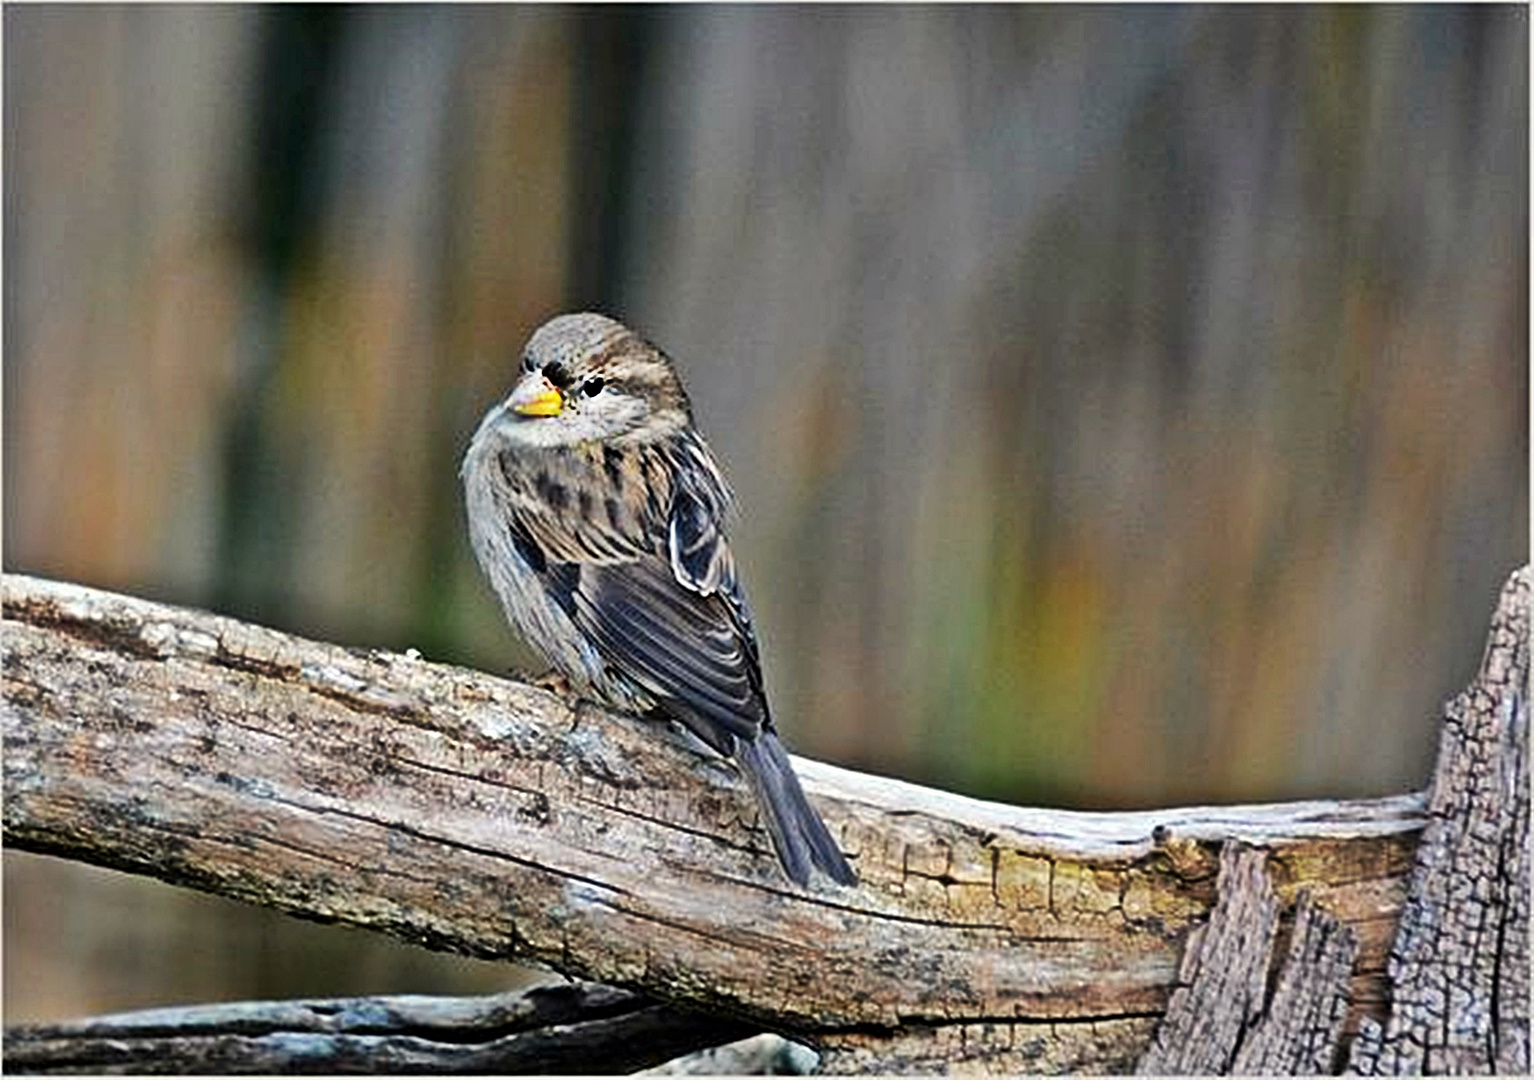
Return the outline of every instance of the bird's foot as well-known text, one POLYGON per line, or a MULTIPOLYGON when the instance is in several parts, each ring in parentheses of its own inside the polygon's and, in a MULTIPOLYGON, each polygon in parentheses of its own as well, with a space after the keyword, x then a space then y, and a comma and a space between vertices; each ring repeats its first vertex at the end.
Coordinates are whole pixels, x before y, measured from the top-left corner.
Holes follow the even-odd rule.
POLYGON ((560 672, 552 670, 531 680, 531 684, 566 699, 576 697, 576 691, 567 677, 560 672))

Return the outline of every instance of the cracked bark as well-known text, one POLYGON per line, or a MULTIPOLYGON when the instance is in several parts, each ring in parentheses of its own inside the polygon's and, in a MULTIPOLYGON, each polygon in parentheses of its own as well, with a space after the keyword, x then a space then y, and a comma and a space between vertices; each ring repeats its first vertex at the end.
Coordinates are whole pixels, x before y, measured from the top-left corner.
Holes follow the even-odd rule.
POLYGON ((1164 1021, 1136 1071, 1153 1075, 1226 1074, 1241 1036, 1262 1012, 1268 969, 1281 909, 1265 866, 1266 854, 1230 841, 1221 852, 1218 901, 1207 924, 1191 935, 1179 974, 1180 987, 1171 995, 1164 1021))
POLYGON ((1309 892, 1302 893, 1296 907, 1291 943, 1281 974, 1264 1016, 1241 1046, 1230 1072, 1239 1075, 1312 1075, 1334 1073, 1347 1009, 1347 982, 1358 952, 1358 941, 1352 930, 1317 906, 1309 892))
POLYGON ((1138 1071, 1149 1073, 1334 1073, 1345 1062, 1349 1073, 1381 1074, 1474 1072, 1527 1075, 1529 1068, 1528 954, 1529 914, 1528 812, 1529 567, 1515 571, 1502 591, 1479 672, 1469 688, 1445 705, 1438 763, 1427 799, 1428 821, 1417 852, 1373 1008, 1366 1008, 1357 972, 1373 963, 1358 928, 1329 913, 1308 888, 1300 892, 1281 972, 1272 977, 1280 919, 1289 917, 1275 895, 1270 874, 1281 857, 1230 843, 1222 854, 1218 901, 1206 925, 1190 935, 1179 985, 1138 1071))
POLYGON ((1189 936, 1179 980, 1162 1023, 1136 1072, 1152 1075, 1280 1075, 1333 1073, 1347 1008, 1347 987, 1358 951, 1357 934, 1319 906, 1310 890, 1299 891, 1287 949, 1278 949, 1282 908, 1273 887, 1265 852, 1232 841, 1222 850, 1218 901, 1206 925, 1189 936), (1269 983, 1274 959, 1282 951, 1285 959, 1270 994, 1269 983))
POLYGON ((1388 1020, 1367 1025, 1354 1045, 1348 1071, 1369 1074, 1488 1072, 1515 1075, 1529 1074, 1529 637, 1529 572, 1525 567, 1505 585, 1476 680, 1446 705, 1438 758, 1428 797, 1428 821, 1410 878, 1410 891, 1389 956, 1388 975, 1393 994, 1388 1020))
POLYGON ((746 789, 732 769, 668 728, 490 676, 401 656, 315 643, 224 618, 58 583, 5 576, 4 839, 17 847, 95 862, 316 918, 372 927, 433 948, 529 961, 696 1012, 790 1034, 819 1048, 826 1071, 988 1068, 1011 1071, 1128 1071, 1142 1055, 1175 989, 1185 938, 1210 919, 1222 843, 1231 837, 1265 852, 1275 902, 1286 912, 1300 896, 1356 939, 1344 1029, 1385 1017, 1385 958, 1423 822, 1421 797, 1090 815, 1002 806, 798 760, 805 786, 863 878, 859 888, 800 890, 783 881, 746 789))

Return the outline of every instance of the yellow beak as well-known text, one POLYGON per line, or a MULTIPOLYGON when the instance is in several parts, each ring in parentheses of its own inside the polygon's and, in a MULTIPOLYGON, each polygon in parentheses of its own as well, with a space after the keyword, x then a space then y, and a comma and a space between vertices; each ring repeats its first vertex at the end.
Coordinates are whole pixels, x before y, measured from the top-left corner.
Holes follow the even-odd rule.
POLYGON ((550 417, 557 416, 563 411, 564 403, 561 393, 544 378, 538 377, 518 386, 511 396, 510 407, 518 415, 530 417, 550 417))

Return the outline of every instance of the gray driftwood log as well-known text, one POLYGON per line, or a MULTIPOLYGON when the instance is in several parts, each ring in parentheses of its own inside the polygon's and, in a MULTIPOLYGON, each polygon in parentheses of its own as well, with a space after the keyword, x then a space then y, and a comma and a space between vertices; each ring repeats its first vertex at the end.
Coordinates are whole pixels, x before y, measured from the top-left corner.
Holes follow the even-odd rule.
POLYGON ((5 580, 4 839, 15 846, 95 862, 321 919, 372 927, 436 948, 531 961, 693 1011, 791 1034, 817 1046, 829 1071, 991 1068, 1013 1071, 1129 1070, 1143 1057, 1174 993, 1198 992, 1198 969, 1182 962, 1190 930, 1206 943, 1218 937, 1210 911, 1227 839, 1263 853, 1259 873, 1280 913, 1263 963, 1287 957, 1281 977, 1247 981, 1262 1017, 1291 1013, 1309 1028, 1305 1043, 1242 1021, 1225 1064, 1332 1061, 1352 1031, 1388 1033, 1397 1022, 1385 965, 1424 819, 1422 797, 1091 815, 1000 806, 799 760, 806 786, 863 877, 858 889, 798 890, 784 882, 734 771, 668 729, 494 677, 397 655, 319 644, 216 616, 9 574, 5 580), (1309 956, 1322 959, 1322 1005, 1314 1005, 1309 956))
POLYGON ((707 1018, 599 984, 573 983, 476 998, 390 997, 237 1003, 147 1010, 69 1023, 20 1027, 6 1031, 5 1070, 38 1073, 134 1072, 168 1074, 242 1073, 549 1074, 589 1073, 594 1061, 617 1073, 639 1070, 752 1032, 738 1022, 707 1018))

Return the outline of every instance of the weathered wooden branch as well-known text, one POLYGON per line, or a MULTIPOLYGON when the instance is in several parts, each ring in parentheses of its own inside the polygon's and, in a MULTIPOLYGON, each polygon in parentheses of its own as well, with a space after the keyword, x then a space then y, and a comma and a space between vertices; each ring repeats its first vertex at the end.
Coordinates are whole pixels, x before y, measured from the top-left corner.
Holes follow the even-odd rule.
POLYGON ((744 1076, 751 1075, 810 1075, 819 1071, 819 1055, 805 1045, 771 1033, 763 1033, 737 1041, 691 1053, 655 1067, 642 1071, 642 1075, 744 1076))
POLYGON ((1529 951, 1530 907, 1529 799, 1530 574, 1527 566, 1513 575, 1503 590, 1476 680, 1446 705, 1437 762, 1427 801, 1428 823, 1417 853, 1387 968, 1393 1004, 1386 1024, 1367 1020, 1353 1049, 1348 1071, 1369 1074, 1477 1072, 1527 1076, 1530 1071, 1529 951))
MULTIPOLYGON (((1108 814, 1031 810, 991 804, 799 760, 800 775, 863 878, 860 888, 799 890, 783 881, 734 770, 665 726, 566 701, 533 687, 394 654, 339 649, 211 615, 9 574, 5 579, 4 824, 7 843, 159 877, 315 918, 372 927, 436 948, 531 961, 688 1009, 788 1033, 817 1045, 828 1071, 986 1067, 1016 1071, 1129 1070, 1143 1055, 1174 991, 1187 934, 1208 922, 1224 840, 1262 850, 1275 904, 1286 914, 1307 896, 1288 956, 1338 956, 1311 934, 1354 948, 1342 1032, 1392 1022, 1384 962, 1423 821, 1421 797, 1108 814)), ((1318 1014, 1294 988, 1287 1009, 1324 1028, 1335 1021, 1336 999, 1318 1014)), ((1275 1050, 1230 1049, 1225 1061, 1280 1061, 1275 1050)), ((1309 985, 1299 959, 1276 987, 1309 985)), ((1265 992, 1266 1016, 1281 1011, 1265 992)))
POLYGON ((557 1074, 634 1071, 753 1033, 740 1023, 702 1017, 598 984, 574 983, 477 998, 387 997, 244 1003, 147 1010, 70 1023, 16 1027, 6 1032, 5 1066, 8 1071, 42 1073, 123 1072, 172 1074, 369 1073, 495 1074, 507 1073, 557 1074))
POLYGON ((1222 851, 1218 900, 1207 924, 1191 933, 1185 949, 1179 987, 1171 997, 1165 1017, 1137 1071, 1149 1075, 1289 1075, 1334 1073, 1347 1005, 1348 982, 1359 948, 1354 931, 1317 906, 1309 890, 1300 891, 1277 985, 1269 989, 1283 911, 1266 868, 1266 853, 1232 841, 1222 851))
POLYGON ((1447 704, 1437 766, 1427 800, 1428 823, 1414 860, 1407 896, 1390 948, 1386 985, 1387 1020, 1366 1016, 1350 1046, 1341 1037, 1348 1000, 1347 983, 1360 947, 1353 930, 1320 908, 1309 891, 1301 891, 1285 958, 1270 993, 1282 907, 1276 900, 1264 853, 1229 843, 1222 854, 1219 900, 1206 926, 1189 935, 1181 982, 1139 1071, 1150 1073, 1333 1073, 1346 1061, 1348 1073, 1470 1073, 1529 1074, 1529 883, 1528 812, 1529 568, 1513 574, 1501 595, 1479 672, 1470 687, 1447 704))

